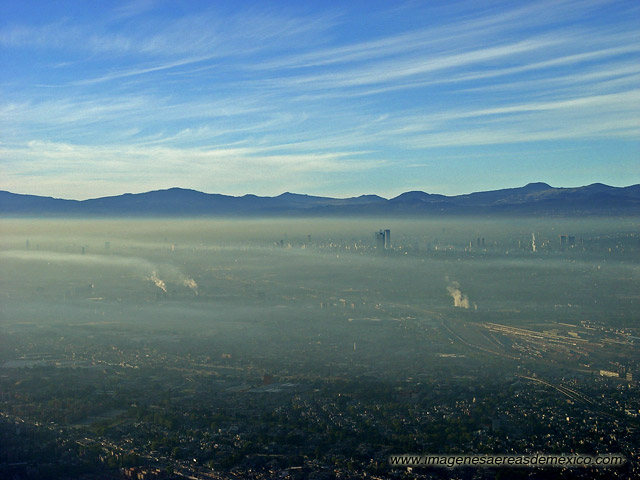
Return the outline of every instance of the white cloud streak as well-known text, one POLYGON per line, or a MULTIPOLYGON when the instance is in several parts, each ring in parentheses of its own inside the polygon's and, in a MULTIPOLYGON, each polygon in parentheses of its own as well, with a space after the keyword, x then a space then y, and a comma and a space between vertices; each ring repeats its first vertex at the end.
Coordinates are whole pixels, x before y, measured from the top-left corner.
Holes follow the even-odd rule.
MULTIPOLYGON (((348 4, 332 11, 278 11, 276 6, 228 12, 211 7, 170 18, 160 15, 161 6, 146 0, 138 0, 87 22, 70 16, 40 22, 8 21, 0 28, 0 45, 13 61, 11 73, 2 76, 0 111, 0 149, 3 186, 15 188, 27 179, 49 185, 87 182, 141 184, 143 176, 164 186, 176 181, 187 187, 208 186, 270 192, 282 185, 286 189, 364 172, 373 176, 388 165, 424 165, 420 155, 437 148, 532 144, 551 141, 635 140, 639 132, 640 38, 634 16, 640 14, 640 6, 634 3, 593 0, 536 1, 525 4, 461 2, 450 5, 405 5, 405 10, 388 11, 407 23, 382 22, 364 34, 352 35, 348 4), (33 66, 23 61, 26 53, 34 56, 33 66), (597 21, 605 13, 614 20, 597 21)), ((374 22, 375 12, 365 19, 374 22)))

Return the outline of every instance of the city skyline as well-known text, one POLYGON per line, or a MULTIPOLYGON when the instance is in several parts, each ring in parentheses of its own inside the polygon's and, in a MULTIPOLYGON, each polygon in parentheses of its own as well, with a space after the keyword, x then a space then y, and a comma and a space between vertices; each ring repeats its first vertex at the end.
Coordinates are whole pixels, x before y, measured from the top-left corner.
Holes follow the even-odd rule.
POLYGON ((593 1, 533 2, 527 5, 495 1, 479 7, 470 2, 400 3, 299 4, 246 2, 242 5, 151 1, 117 2, 108 7, 69 2, 6 3, 1 7, 0 46, 3 52, 1 83, 0 189, 29 194, 81 199, 177 187, 231 195, 276 195, 286 191, 340 197, 374 193, 388 198, 412 190, 450 195, 518 186, 540 181, 562 188, 599 182, 619 187, 639 183, 640 67, 638 62, 640 5, 632 1, 593 1))

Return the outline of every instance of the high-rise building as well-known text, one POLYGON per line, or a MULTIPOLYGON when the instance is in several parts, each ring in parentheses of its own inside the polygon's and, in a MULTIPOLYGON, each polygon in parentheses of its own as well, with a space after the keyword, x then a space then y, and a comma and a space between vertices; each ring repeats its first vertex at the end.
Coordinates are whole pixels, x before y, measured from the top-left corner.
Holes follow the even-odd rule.
POLYGON ((391 240, 390 229, 386 229, 384 230, 380 230, 375 233, 376 239, 376 247, 379 252, 389 249, 391 249, 391 240))
POLYGON ((565 235, 560 235, 560 246, 562 247, 566 246, 567 240, 567 236, 565 235))

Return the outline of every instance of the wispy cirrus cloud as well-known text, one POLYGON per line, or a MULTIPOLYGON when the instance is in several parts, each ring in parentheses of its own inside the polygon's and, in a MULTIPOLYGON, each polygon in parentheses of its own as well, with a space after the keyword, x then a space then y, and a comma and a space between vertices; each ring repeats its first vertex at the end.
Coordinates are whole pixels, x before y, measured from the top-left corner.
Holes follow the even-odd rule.
POLYGON ((3 168, 4 174, 9 181, 20 174, 45 175, 53 168, 61 174, 72 175, 90 173, 105 179, 118 179, 129 174, 133 164, 144 177, 175 178, 175 174, 187 171, 189 176, 194 178, 205 173, 219 177, 221 184, 229 183, 224 179, 239 168, 259 176, 287 178, 300 173, 354 171, 371 168, 381 163, 360 158, 360 152, 352 151, 318 153, 289 150, 287 144, 265 147, 246 146, 207 148, 179 148, 167 146, 142 146, 135 144, 112 146, 81 145, 56 142, 31 141, 25 144, 0 144, 0 154, 5 160, 3 168), (283 153, 271 153, 277 149, 283 153))
POLYGON ((196 13, 176 17, 154 16, 147 18, 143 24, 136 24, 134 28, 124 26, 116 28, 106 19, 91 24, 77 23, 67 18, 38 25, 20 24, 8 25, 0 29, 0 45, 9 48, 38 48, 120 55, 133 54, 159 57, 192 56, 220 56, 245 54, 277 46, 284 46, 292 40, 300 41, 322 33, 335 24, 335 16, 327 14, 313 17, 293 16, 284 11, 251 9, 230 15, 218 13, 213 7, 196 13))
POLYGON ((24 176, 35 179, 47 187, 51 195, 67 198, 88 198, 110 194, 126 183, 128 191, 146 191, 158 188, 167 188, 178 185, 210 192, 210 178, 216 178, 216 192, 233 193, 249 180, 255 186, 250 192, 258 194, 275 194, 290 190, 292 185, 306 185, 308 189, 314 184, 309 175, 318 181, 328 174, 340 174, 344 172, 365 171, 382 164, 380 160, 362 159, 350 152, 289 154, 285 155, 262 154, 254 149, 236 148, 209 150, 162 148, 141 148, 134 146, 122 146, 115 148, 36 143, 16 148, 0 148, 0 154, 7 160, 2 168, 3 187, 11 191, 24 192, 24 176), (240 168, 243 172, 242 178, 238 179, 237 172, 240 168), (87 185, 91 185, 91 193, 86 191, 87 185), (55 178, 50 175, 52 171, 56 171, 55 178))
POLYGON ((640 132, 640 90, 632 90, 615 94, 599 95, 549 102, 540 102, 514 105, 496 108, 442 113, 443 114, 404 119, 399 127, 388 132, 389 136, 413 148, 435 148, 447 146, 492 145, 554 141, 564 139, 625 138, 629 140, 635 140, 640 132))
POLYGON ((219 184, 242 194, 252 190, 272 193, 287 180, 299 185, 379 182, 420 183, 439 170, 431 155, 467 156, 470 162, 482 155, 508 158, 507 152, 557 151, 566 161, 558 161, 568 172, 575 171, 570 155, 588 142, 616 146, 629 166, 637 133, 640 41, 637 24, 640 7, 637 2, 598 0, 542 0, 523 4, 499 1, 481 2, 377 4, 365 12, 348 3, 319 8, 309 4, 285 6, 254 3, 241 10, 233 6, 201 4, 177 6, 172 2, 138 1, 105 8, 99 13, 73 2, 57 15, 11 17, 0 25, 0 45, 6 53, 8 67, 0 75, 0 104, 3 180, 14 186, 28 177, 51 189, 56 181, 74 184, 84 178, 116 190, 117 182, 139 185, 171 181, 216 192, 219 184), (424 176, 406 173, 405 165, 424 165, 424 176))
POLYGON ((375 65, 351 70, 344 72, 314 75, 310 75, 288 78, 280 81, 287 87, 296 86, 309 86, 314 89, 340 88, 390 83, 394 83, 400 80, 440 71, 480 64, 484 62, 497 60, 502 58, 520 55, 524 53, 551 47, 558 44, 562 40, 541 38, 539 39, 530 39, 506 45, 471 50, 466 52, 447 55, 418 57, 381 62, 375 65))
POLYGON ((112 13, 112 18, 118 20, 133 17, 149 11, 158 5, 158 0, 132 0, 115 8, 112 13))
MULTIPOLYGON (((409 54, 418 50, 435 49, 451 50, 463 45, 478 45, 487 41, 491 42, 496 37, 513 30, 542 25, 549 25, 550 19, 544 14, 551 9, 560 10, 577 8, 575 1, 557 1, 553 2, 540 2, 518 7, 510 11, 487 15, 487 11, 454 19, 444 24, 437 24, 418 30, 395 35, 390 35, 345 45, 321 48, 308 52, 284 55, 267 62, 260 62, 250 67, 257 69, 298 69, 339 64, 352 64, 369 60, 382 59, 386 57, 409 54)), ((580 2, 580 8, 586 9, 589 2, 580 2)), ((590 2, 597 5, 603 2, 590 2)))

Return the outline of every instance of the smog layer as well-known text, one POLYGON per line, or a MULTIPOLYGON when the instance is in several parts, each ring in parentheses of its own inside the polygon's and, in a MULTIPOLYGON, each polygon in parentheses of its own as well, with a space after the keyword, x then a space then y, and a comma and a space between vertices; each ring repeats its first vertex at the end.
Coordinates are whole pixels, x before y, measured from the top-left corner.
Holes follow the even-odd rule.
MULTIPOLYGON (((0 410, 6 422, 43 437, 42 445, 71 450, 85 468, 169 468, 193 476, 217 471, 222 479, 234 467, 248 478, 264 478, 293 466, 306 474, 327 467, 359 479, 364 473, 386 475, 396 471, 386 463, 389 453, 429 452, 540 451, 573 451, 623 453, 629 459, 624 475, 637 472, 638 397, 640 292, 640 223, 637 219, 417 220, 369 219, 287 221, 280 218, 256 220, 2 220, 0 243, 0 392, 0 410), (58 430, 41 429, 41 422, 53 422, 58 430), (532 436, 534 431, 553 432, 551 437, 532 436)), ((20 437, 11 429, 12 448, 20 452, 20 437)), ((4 471, 22 457, 2 458, 4 471)))

